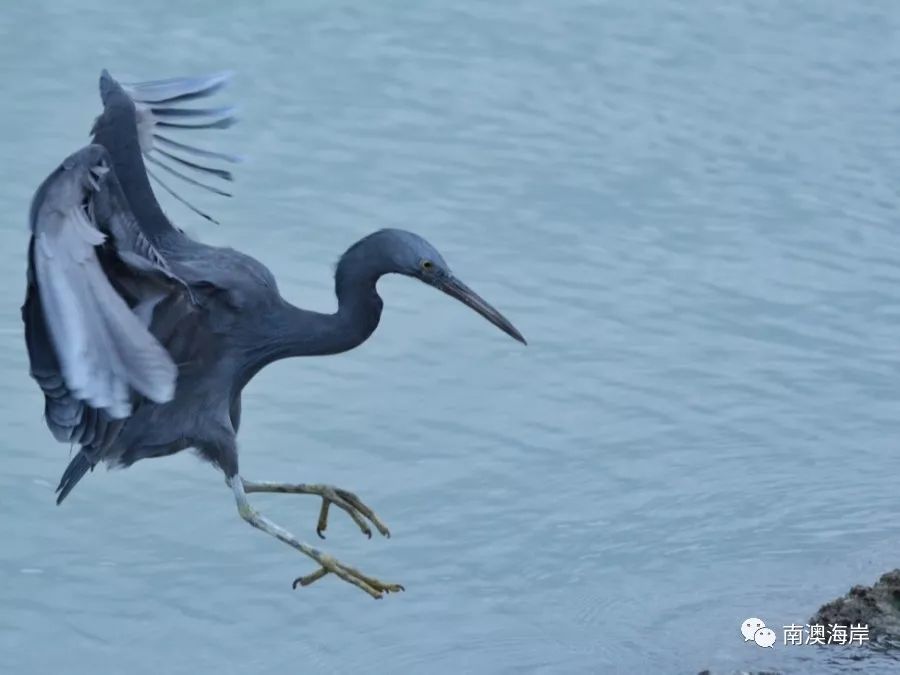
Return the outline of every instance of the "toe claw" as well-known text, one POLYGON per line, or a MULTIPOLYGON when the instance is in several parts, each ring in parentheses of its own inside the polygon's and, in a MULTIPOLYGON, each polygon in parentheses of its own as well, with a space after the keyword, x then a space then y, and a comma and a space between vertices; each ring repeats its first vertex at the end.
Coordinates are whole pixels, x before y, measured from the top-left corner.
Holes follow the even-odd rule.
POLYGON ((316 552, 315 558, 322 566, 314 572, 308 575, 296 578, 292 584, 292 589, 308 586, 331 572, 341 579, 358 587, 375 599, 381 599, 385 593, 390 594, 406 590, 402 585, 386 583, 362 573, 357 569, 343 564, 327 555, 316 552))
POLYGON ((310 574, 299 577, 294 580, 292 584, 292 589, 296 590, 298 586, 304 587, 309 585, 327 575, 330 571, 323 567, 310 574))

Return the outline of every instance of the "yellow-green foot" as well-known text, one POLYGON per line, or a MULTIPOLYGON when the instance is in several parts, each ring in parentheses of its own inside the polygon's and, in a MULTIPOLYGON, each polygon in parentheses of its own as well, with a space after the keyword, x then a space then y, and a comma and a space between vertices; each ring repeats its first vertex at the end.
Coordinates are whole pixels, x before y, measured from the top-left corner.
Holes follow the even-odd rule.
POLYGON ((320 554, 315 558, 322 567, 311 574, 295 579, 291 587, 295 588, 307 586, 324 577, 329 573, 333 573, 343 580, 356 586, 376 599, 381 599, 384 593, 397 593, 405 590, 402 585, 383 582, 373 577, 367 576, 356 569, 340 562, 328 554, 320 554))
POLYGON ((372 533, 369 522, 384 536, 390 538, 390 532, 374 512, 355 493, 329 485, 321 484, 293 484, 244 481, 243 485, 246 493, 261 492, 289 494, 308 494, 322 497, 322 503, 316 529, 318 536, 324 539, 324 533, 327 528, 330 504, 333 504, 348 513, 360 529, 367 537, 371 538, 372 533))

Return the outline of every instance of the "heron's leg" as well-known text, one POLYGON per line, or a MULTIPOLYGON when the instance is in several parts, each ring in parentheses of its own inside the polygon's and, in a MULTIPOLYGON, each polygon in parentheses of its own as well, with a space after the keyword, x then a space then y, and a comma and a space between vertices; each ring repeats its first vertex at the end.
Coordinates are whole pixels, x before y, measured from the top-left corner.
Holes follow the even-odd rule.
POLYGON ((376 514, 353 493, 330 485, 314 484, 287 484, 281 483, 244 481, 244 488, 247 493, 262 492, 292 494, 308 494, 320 496, 322 500, 322 504, 316 530, 319 537, 324 539, 330 505, 334 504, 349 514, 365 535, 371 538, 372 534, 366 520, 370 521, 383 536, 390 538, 390 531, 380 520, 376 514))
POLYGON ((362 573, 358 570, 340 562, 331 556, 298 540, 291 534, 252 508, 247 498, 243 482, 239 474, 227 479, 234 493, 238 510, 242 518, 254 527, 278 539, 316 561, 321 568, 307 576, 297 578, 293 583, 293 587, 306 586, 331 573, 335 574, 343 580, 356 586, 375 598, 380 599, 383 593, 398 592, 404 590, 401 585, 386 583, 362 573))

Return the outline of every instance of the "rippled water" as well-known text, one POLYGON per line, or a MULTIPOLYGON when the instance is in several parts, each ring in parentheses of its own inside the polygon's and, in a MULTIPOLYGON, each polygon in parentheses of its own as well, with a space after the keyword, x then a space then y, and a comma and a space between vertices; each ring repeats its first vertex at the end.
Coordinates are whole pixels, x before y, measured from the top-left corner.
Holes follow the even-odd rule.
MULTIPOLYGON (((900 564, 900 385, 900 226, 896 212, 900 150, 900 8, 896 3, 650 2, 320 2, 268 4, 56 2, 8 2, 0 11, 0 72, 3 76, 0 282, 9 291, 0 307, 3 448, 0 454, 0 671, 14 673, 555 672, 688 673, 703 669, 777 668, 787 672, 890 672, 900 666, 885 658, 852 659, 860 651, 744 645, 738 624, 750 615, 776 626, 804 622, 821 603, 900 564), (168 199, 171 215, 197 237, 242 248, 271 266, 287 298, 323 311, 333 306, 330 276, 337 255, 357 237, 384 225, 414 229, 437 245, 460 276, 506 312, 531 341, 524 349, 461 307, 406 279, 384 279, 385 317, 373 340, 346 356, 277 363, 246 390, 241 435, 243 472, 250 478, 333 483, 359 491, 393 528, 392 540, 366 540, 337 512, 326 548, 371 573, 406 584, 408 593, 376 603, 333 579, 293 593, 288 582, 311 565, 241 522, 220 476, 188 455, 146 462, 123 472, 96 471, 57 509, 52 491, 69 455, 42 426, 39 390, 28 377, 20 322, 27 206, 35 186, 61 158, 84 143, 99 105, 95 79, 103 66, 125 81, 232 68, 243 121, 219 145, 249 155, 231 202, 196 199, 223 221, 211 227, 168 199)), ((259 496, 255 504, 311 541, 318 503, 310 497, 259 496)))

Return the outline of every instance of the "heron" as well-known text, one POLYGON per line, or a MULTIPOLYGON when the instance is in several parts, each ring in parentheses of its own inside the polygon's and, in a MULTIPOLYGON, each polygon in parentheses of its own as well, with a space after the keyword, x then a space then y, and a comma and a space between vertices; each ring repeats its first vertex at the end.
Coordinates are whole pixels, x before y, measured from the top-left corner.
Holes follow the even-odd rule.
POLYGON ((512 338, 526 345, 526 340, 507 318, 456 277, 440 253, 422 237, 403 229, 380 229, 354 243, 340 256, 333 277, 338 309, 331 313, 298 308, 282 297, 272 272, 258 260, 235 249, 202 244, 173 223, 157 201, 151 179, 206 220, 215 220, 162 180, 162 172, 191 185, 230 196, 216 181, 233 181, 232 166, 240 157, 202 147, 190 135, 231 126, 236 119, 234 107, 192 107, 192 102, 210 97, 231 81, 231 72, 129 83, 116 81, 105 68, 98 78, 102 108, 90 131, 90 142, 64 159, 37 188, 31 201, 26 293, 22 311, 30 374, 44 394, 44 421, 56 440, 78 447, 55 490, 60 505, 84 476, 101 461, 110 468, 124 468, 144 459, 168 456, 189 449, 221 471, 233 494, 240 518, 313 560, 316 570, 293 581, 293 588, 306 586, 331 573, 377 599, 404 586, 379 580, 304 542, 253 507, 247 498, 250 493, 307 494, 322 499, 315 531, 324 540, 330 506, 343 510, 370 539, 373 527, 386 538, 391 531, 355 493, 326 484, 245 481, 239 470, 237 435, 240 426, 242 392, 253 377, 269 364, 291 357, 335 355, 366 342, 378 326, 384 304, 375 286, 383 275, 397 274, 418 280, 464 303, 512 338))

